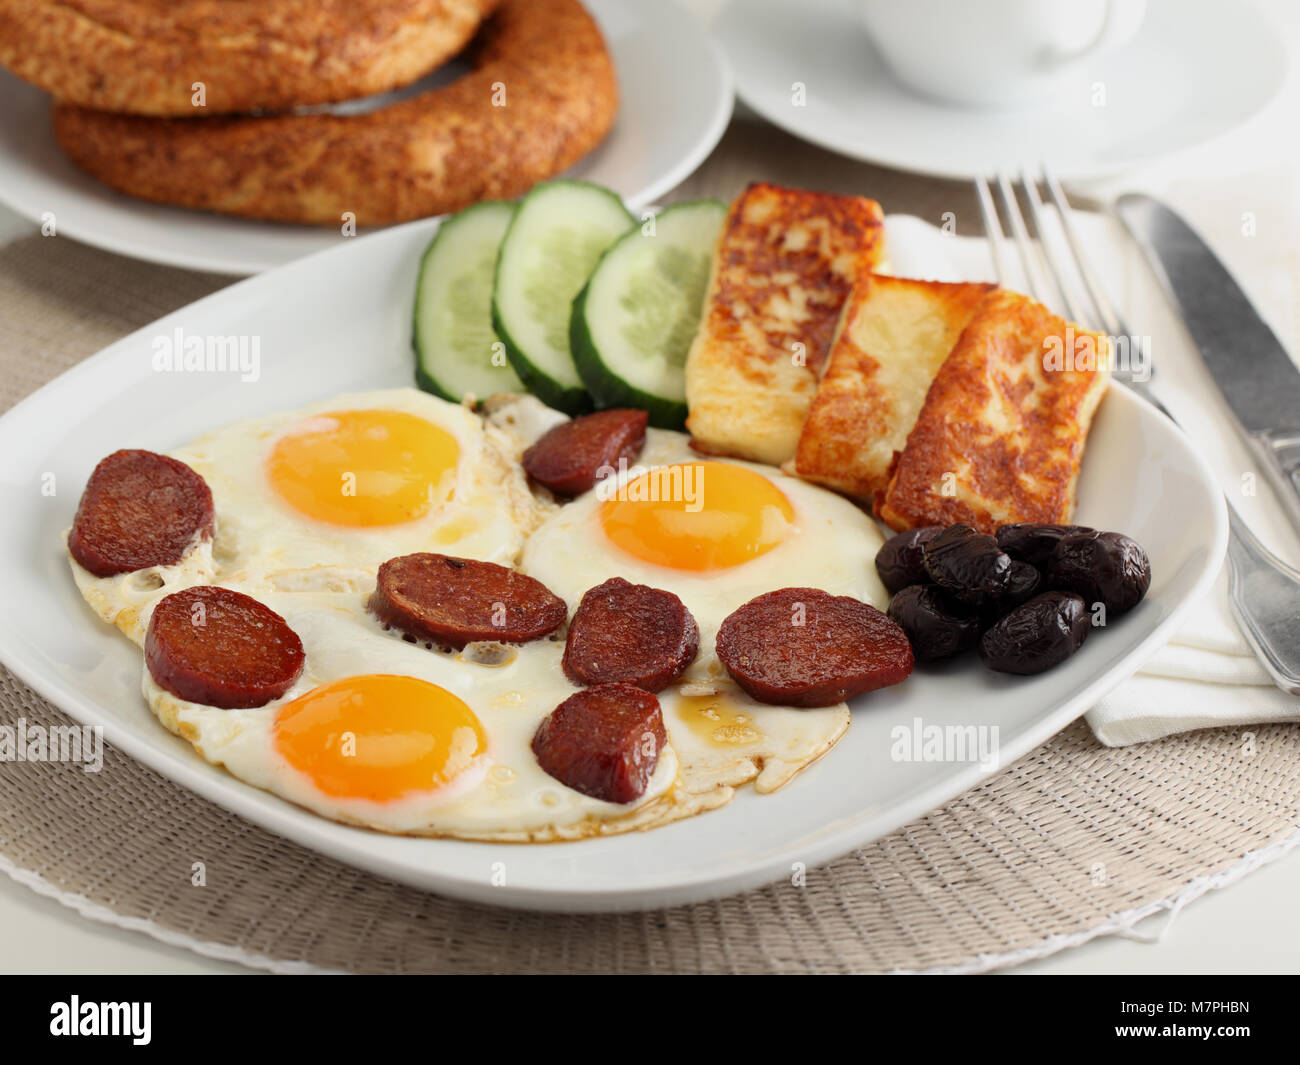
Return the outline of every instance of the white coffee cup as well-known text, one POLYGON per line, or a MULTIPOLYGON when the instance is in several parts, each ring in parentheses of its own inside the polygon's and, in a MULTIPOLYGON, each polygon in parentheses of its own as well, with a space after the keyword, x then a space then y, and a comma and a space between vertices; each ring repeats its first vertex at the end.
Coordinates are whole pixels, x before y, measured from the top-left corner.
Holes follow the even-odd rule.
POLYGON ((1117 49, 1135 35, 1145 14, 1146 0, 854 0, 869 34, 898 80, 914 91, 949 102, 974 107, 1020 105, 1058 93, 1083 60, 1117 49))

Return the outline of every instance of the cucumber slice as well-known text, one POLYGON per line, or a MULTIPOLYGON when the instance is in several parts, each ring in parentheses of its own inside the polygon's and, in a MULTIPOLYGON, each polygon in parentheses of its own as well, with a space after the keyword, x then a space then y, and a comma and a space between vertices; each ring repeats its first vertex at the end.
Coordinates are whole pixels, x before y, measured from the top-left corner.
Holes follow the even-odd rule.
POLYGON ((686 416, 684 363, 697 329, 709 277, 713 253, 728 206, 719 200, 698 200, 671 206, 656 217, 652 236, 642 226, 620 238, 602 257, 574 304, 571 325, 571 343, 580 376, 599 407, 637 407, 649 412, 651 424, 661 428, 682 429, 686 416))
POLYGON ((416 355, 416 380, 420 388, 459 404, 468 393, 481 400, 497 392, 522 391, 524 387, 507 359, 505 347, 491 327, 491 300, 498 249, 517 208, 512 203, 482 202, 444 220, 422 258, 417 283, 413 325, 413 344, 416 355))
POLYGON ((569 341, 569 323, 573 301, 604 251, 636 222, 615 193, 590 183, 562 180, 538 185, 522 199, 502 243, 497 263, 492 303, 493 326, 504 343, 510 362, 526 386, 548 405, 574 415, 590 409, 591 402, 576 369, 569 341))

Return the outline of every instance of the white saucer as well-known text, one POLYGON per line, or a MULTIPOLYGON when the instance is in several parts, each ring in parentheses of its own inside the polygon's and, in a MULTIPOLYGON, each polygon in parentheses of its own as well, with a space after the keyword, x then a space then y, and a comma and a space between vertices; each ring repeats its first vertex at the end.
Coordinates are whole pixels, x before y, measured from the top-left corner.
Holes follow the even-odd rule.
POLYGON ((1047 162, 1063 177, 1084 178, 1116 173, 1227 133, 1259 112, 1283 86, 1288 63, 1286 48, 1273 27, 1248 4, 1225 5, 1215 0, 1150 0, 1147 17, 1136 38, 1120 50, 1083 64, 1062 96, 1044 106, 1008 111, 965 109, 915 96, 896 82, 876 53, 848 0, 733 0, 714 22, 713 32, 731 61, 741 99, 768 120, 803 139, 854 158, 941 177, 968 178, 1000 167, 1047 162), (806 102, 799 107, 794 100, 796 82, 806 87, 806 102), (1104 85, 1105 106, 1094 106, 1094 89, 1104 85))
MULTIPOLYGON (((50 211, 58 233, 121 254, 182 267, 231 274, 254 274, 341 242, 339 229, 260 222, 147 203, 116 193, 73 167, 52 137, 49 97, 0 69, 0 201, 38 223, 50 211)), ((729 67, 698 20, 673 4, 645 5, 633 0, 583 0, 603 29, 618 71, 621 99, 617 123, 605 141, 568 174, 605 185, 637 208, 673 188, 693 172, 718 142, 729 120, 734 100, 729 67)))

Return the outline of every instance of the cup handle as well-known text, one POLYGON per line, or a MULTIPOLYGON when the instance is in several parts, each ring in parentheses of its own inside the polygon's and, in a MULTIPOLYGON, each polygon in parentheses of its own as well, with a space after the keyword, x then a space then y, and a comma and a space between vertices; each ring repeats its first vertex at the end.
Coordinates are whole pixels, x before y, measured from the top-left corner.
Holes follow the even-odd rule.
POLYGON ((1052 58, 1051 65, 1059 67, 1077 62, 1087 57, 1115 49, 1131 40, 1136 34, 1141 25, 1146 12, 1147 0, 1106 0, 1106 7, 1101 26, 1093 39, 1078 49, 1057 51, 1052 58))

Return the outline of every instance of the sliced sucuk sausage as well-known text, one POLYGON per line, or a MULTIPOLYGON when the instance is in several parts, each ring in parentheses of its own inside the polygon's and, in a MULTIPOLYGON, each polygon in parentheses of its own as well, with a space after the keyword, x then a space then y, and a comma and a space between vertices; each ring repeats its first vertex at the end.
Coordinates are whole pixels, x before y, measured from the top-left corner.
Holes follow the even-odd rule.
POLYGON ((737 684, 753 698, 763 702, 802 707, 834 705, 857 694, 898 683, 910 674, 915 658, 904 630, 884 613, 860 601, 810 588, 787 588, 760 595, 737 609, 724 620, 717 637, 717 656, 737 684))
POLYGON ((539 726, 531 745, 542 769, 563 784, 583 794, 606 802, 627 803, 642 797, 667 738, 657 697, 639 687, 623 684, 605 684, 585 689, 564 700, 539 726))
POLYGON ((629 409, 610 409, 579 417, 552 428, 524 452, 522 462, 525 470, 534 480, 560 495, 578 495, 591 489, 604 471, 616 468, 620 459, 630 462, 636 458, 644 444, 648 415, 646 411, 629 409))
POLYGON ((479 640, 521 644, 544 636, 562 624, 568 614, 565 603, 534 578, 495 563, 452 557, 434 553, 417 553, 387 560, 378 570, 376 590, 369 601, 369 609, 378 619, 412 637, 459 649, 479 640))
POLYGON ((187 465, 173 458, 144 450, 120 450, 104 458, 93 471, 78 506, 67 545, 73 557, 85 569, 99 578, 179 562, 196 538, 211 538, 213 531, 213 499, 207 483, 187 465))
POLYGON ((304 654, 301 640, 278 613, 247 595, 217 586, 197 586, 168 595, 158 603, 150 619, 145 641, 145 661, 155 683, 183 700, 228 709, 259 707, 285 694, 302 673, 304 654))
POLYGON ((677 679, 697 656, 700 632, 694 619, 678 597, 669 592, 615 577, 585 593, 570 624, 563 660, 564 673, 577 684, 625 683, 656 693, 677 679))

